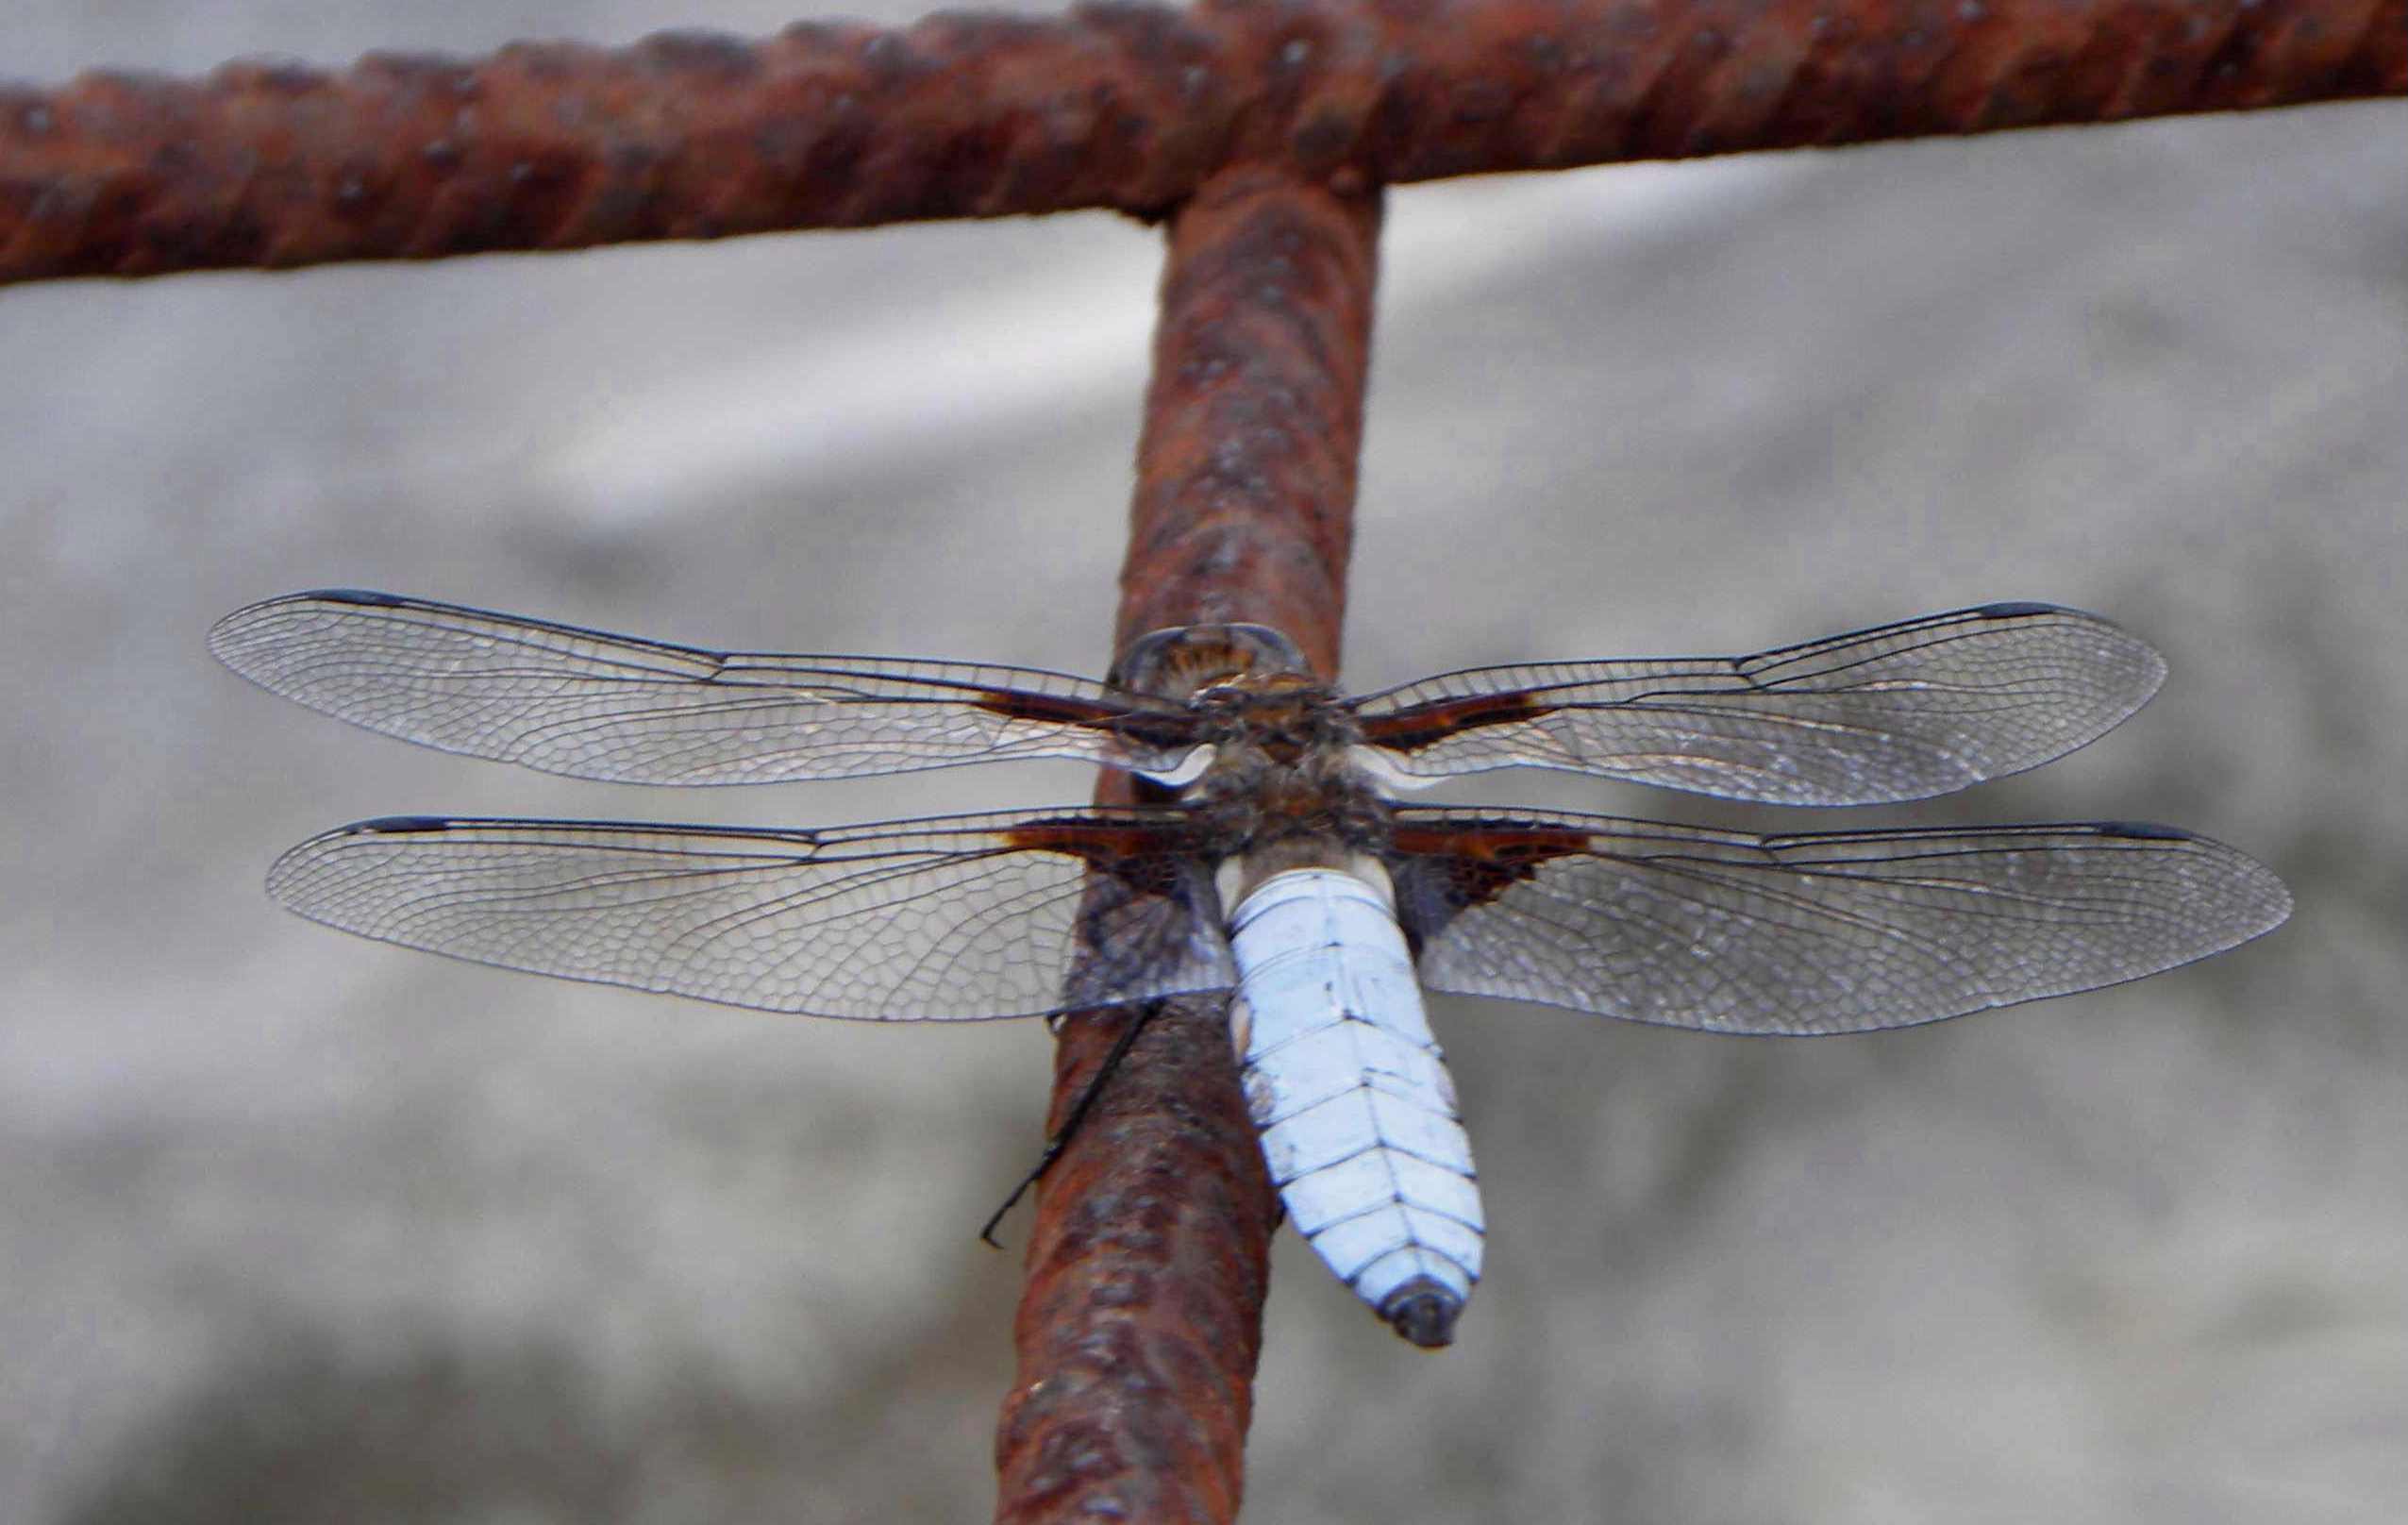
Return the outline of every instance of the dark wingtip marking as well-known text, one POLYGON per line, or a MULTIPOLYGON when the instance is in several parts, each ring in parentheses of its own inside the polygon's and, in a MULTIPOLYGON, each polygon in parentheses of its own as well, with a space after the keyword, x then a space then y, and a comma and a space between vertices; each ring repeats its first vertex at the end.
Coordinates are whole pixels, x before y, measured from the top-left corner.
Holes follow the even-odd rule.
POLYGON ((1451 1344, 1456 1324, 1464 1304, 1452 1291, 1425 1276, 1408 1282, 1386 1299, 1379 1311, 1403 1339, 1422 1349, 1442 1349, 1451 1344))
POLYGON ((397 595, 374 590, 352 588, 322 588, 303 591, 275 602, 311 600, 384 608, 402 607, 410 601, 397 595))
POLYGON ((2096 830, 2104 835, 2143 840, 2187 841, 2202 840, 2196 833, 2161 824, 2138 821, 2110 821, 2096 823, 2096 830))
POLYGON ((343 834, 395 834, 437 831, 446 829, 450 824, 449 818, 439 817, 396 815, 359 821, 340 830, 343 834))
POLYGON ((2063 606, 2032 601, 2007 601, 1978 606, 1974 612, 1983 616, 1995 618, 2008 618, 2076 613, 2082 612, 2063 606))

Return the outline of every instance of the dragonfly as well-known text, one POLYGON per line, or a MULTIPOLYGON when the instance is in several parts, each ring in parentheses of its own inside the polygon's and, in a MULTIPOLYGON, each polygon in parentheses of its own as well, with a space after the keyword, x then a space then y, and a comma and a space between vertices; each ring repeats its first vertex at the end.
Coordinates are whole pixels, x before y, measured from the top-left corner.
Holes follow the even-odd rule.
POLYGON ((816 829, 416 816, 364 820, 309 838, 274 863, 269 893, 300 915, 375 939, 494 965, 776 1012, 880 1021, 1043 1017, 1190 997, 1225 997, 1246 1101, 1287 1219, 1352 1292, 1413 1345, 1447 1345, 1480 1273, 1485 1220, 1468 1138, 1421 992, 1499 997, 1708 1032, 1809 1035, 1893 1029, 2144 977, 2232 947, 2283 923, 2291 898, 2273 872, 2230 846, 2174 828, 2124 822, 1754 833, 1570 812, 1405 802, 1413 788, 1489 769, 1529 765, 1784 807, 1868 805, 1927 798, 2045 763, 2099 737, 2147 702, 2166 675, 2157 652, 2104 618, 2043 603, 1987 604, 1743 656, 1487 665, 1352 697, 1315 676, 1289 638, 1258 624, 1179 626, 1135 640, 1102 681, 996 663, 711 650, 376 592, 326 589, 255 603, 214 626, 209 646, 236 673, 299 704, 416 744, 582 779, 695 787, 824 779, 1046 757, 1129 771, 1151 785, 1138 804, 975 813, 816 829))

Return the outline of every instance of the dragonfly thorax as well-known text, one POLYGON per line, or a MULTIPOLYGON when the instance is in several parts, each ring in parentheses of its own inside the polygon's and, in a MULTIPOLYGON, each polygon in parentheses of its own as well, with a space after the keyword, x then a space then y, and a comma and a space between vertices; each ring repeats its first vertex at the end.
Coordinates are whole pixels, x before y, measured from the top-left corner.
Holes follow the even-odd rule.
POLYGON ((1314 675, 1291 639, 1269 627, 1243 624, 1204 624, 1156 630, 1131 643, 1114 667, 1110 682, 1129 692, 1180 704, 1198 724, 1193 733, 1209 750, 1196 779, 1163 779, 1187 788, 1190 802, 1208 802, 1259 788, 1294 802, 1292 808, 1272 808, 1273 816, 1300 817, 1313 814, 1319 796, 1365 788, 1364 775, 1346 759, 1361 738, 1361 728, 1336 690, 1314 675))
POLYGON ((1179 798, 1224 856, 1243 855, 1262 863, 1265 873, 1304 866, 1340 866, 1361 854, 1378 852, 1389 839, 1389 806, 1343 744, 1292 746, 1242 729, 1216 745, 1211 763, 1179 798))
POLYGON ((1207 687, 1188 700, 1192 709, 1207 720, 1206 729, 1219 753, 1233 759, 1260 756, 1280 765, 1295 768, 1323 768, 1329 760, 1341 759, 1360 738, 1360 727, 1330 687, 1309 678, 1296 675, 1276 675, 1262 679, 1239 679, 1207 687))

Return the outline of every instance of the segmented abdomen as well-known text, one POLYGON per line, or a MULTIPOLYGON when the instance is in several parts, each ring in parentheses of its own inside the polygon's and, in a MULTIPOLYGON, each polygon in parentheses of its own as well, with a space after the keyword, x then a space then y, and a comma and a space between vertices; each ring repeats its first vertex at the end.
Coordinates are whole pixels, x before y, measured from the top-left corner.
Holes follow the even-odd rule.
POLYGON ((1246 1089, 1271 1176, 1296 1228, 1341 1280, 1415 1344, 1444 1345, 1480 1271, 1483 1223, 1471 1156, 1441 1051, 1430 1031, 1412 962, 1390 905, 1373 886, 1339 869, 1314 868, 1278 873, 1242 900, 1229 928, 1245 1007, 1241 1056, 1246 1089))

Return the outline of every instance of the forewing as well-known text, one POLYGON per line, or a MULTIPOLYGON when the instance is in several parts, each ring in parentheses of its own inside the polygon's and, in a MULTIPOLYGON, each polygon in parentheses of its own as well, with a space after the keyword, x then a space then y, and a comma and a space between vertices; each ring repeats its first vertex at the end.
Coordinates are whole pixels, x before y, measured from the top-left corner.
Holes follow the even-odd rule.
POLYGON ((1365 738, 1386 764, 1410 777, 1436 777, 1522 764, 1582 772, 1737 799, 1798 805, 1869 804, 1929 797, 2041 764, 2084 745, 2130 715, 2157 690, 2165 664, 2149 646, 2098 616, 2040 604, 2000 604, 1940 614, 1745 657, 1518 665, 1457 672, 1356 701, 1365 738))
POLYGON ((1537 1001, 1631 1020, 1721 1031, 1810 1035, 1900 1027, 2130 980, 2199 959, 2268 931, 2288 916, 2290 897, 2272 872, 2229 846, 2166 828, 2123 824, 1888 830, 1760 836, 1592 815, 1415 808, 1397 811, 1391 865, 1402 922, 1417 944, 1422 980, 1433 990, 1537 1001))
POLYGON ((1171 812, 1128 811, 1074 813, 1008 813, 886 823, 813 831, 523 820, 392 818, 342 827, 293 848, 270 871, 270 895, 302 915, 363 935, 475 962, 773 1011, 875 1020, 955 1019, 1031 1015, 1229 986, 1234 978, 1208 864, 1189 852, 1188 827, 1171 812))
POLYGON ((708 785, 829 779, 1028 758, 1064 758, 1159 772, 1172 772, 1195 746, 1183 711, 1066 675, 1013 667, 894 659, 718 652, 382 594, 335 589, 276 598, 233 612, 210 630, 210 649, 234 671, 288 698, 372 729, 436 747, 580 778, 637 783, 708 785))

